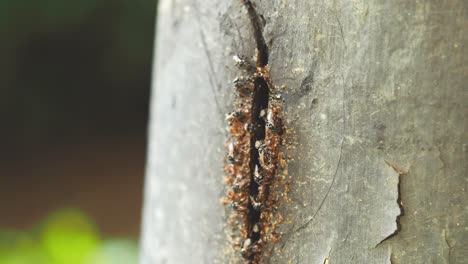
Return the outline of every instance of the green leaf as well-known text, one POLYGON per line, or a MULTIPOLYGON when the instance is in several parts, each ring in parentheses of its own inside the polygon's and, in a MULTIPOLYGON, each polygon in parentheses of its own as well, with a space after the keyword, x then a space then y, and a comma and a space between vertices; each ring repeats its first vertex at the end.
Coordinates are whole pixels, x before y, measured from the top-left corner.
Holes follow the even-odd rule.
POLYGON ((44 250, 51 262, 51 264, 81 264, 86 263, 89 259, 96 251, 100 243, 97 231, 95 226, 90 219, 80 212, 75 210, 63 210, 52 215, 45 221, 43 229, 41 242, 44 250))

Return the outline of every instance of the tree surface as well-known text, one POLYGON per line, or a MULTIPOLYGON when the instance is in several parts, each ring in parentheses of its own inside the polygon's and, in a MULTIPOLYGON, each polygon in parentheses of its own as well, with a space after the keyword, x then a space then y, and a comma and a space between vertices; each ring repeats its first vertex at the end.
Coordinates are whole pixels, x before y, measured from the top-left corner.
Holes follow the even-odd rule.
MULTIPOLYGON (((264 263, 466 263, 468 258, 467 159, 467 55, 468 2, 461 0, 435 1, 396 1, 254 0, 254 6, 263 25, 262 35, 268 47, 271 78, 275 85, 284 85, 284 124, 294 132, 288 140, 294 147, 289 150, 290 202, 282 204, 280 210, 285 220, 280 227, 281 239, 264 259, 264 263)), ((248 13, 240 1, 181 1, 162 0, 159 4, 156 41, 142 238, 141 263, 236 263, 241 259, 232 249, 227 239, 229 210, 218 201, 224 196, 223 169, 228 135, 224 115, 232 110, 235 92, 230 81, 239 75, 231 57, 237 53, 253 59, 256 45, 248 13)))

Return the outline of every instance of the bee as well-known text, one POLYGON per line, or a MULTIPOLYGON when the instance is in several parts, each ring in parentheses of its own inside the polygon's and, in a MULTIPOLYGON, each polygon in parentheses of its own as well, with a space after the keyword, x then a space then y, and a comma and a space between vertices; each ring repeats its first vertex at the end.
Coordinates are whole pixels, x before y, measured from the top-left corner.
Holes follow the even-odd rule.
POLYGON ((263 183, 263 178, 261 174, 259 172, 258 165, 255 165, 254 173, 254 177, 253 178, 256 183, 260 185, 263 183))
POLYGON ((255 143, 255 148, 257 149, 262 145, 262 141, 261 140, 257 140, 255 143))
POLYGON ((270 131, 275 132, 276 132, 275 125, 275 120, 272 112, 270 110, 267 115, 266 124, 266 126, 270 131))
POLYGON ((266 119, 266 127, 270 132, 281 134, 282 132, 281 121, 279 117, 278 119, 277 112, 279 109, 278 107, 274 107, 274 109, 268 111, 266 119))
POLYGON ((232 208, 235 210, 237 210, 238 206, 238 203, 234 201, 232 201, 230 205, 231 205, 231 209, 232 208))
POLYGON ((228 199, 232 200, 236 198, 236 194, 232 191, 234 190, 229 190, 229 188, 226 192, 226 195, 228 199))
POLYGON ((258 193, 257 198, 260 200, 264 200, 266 197, 266 187, 264 185, 260 185, 258 189, 259 192, 258 193))
POLYGON ((235 163, 235 149, 234 142, 233 144, 232 142, 228 144, 228 153, 227 158, 231 163, 235 163))
POLYGON ((227 174, 232 175, 235 173, 235 170, 233 165, 229 165, 225 166, 224 170, 227 174))
POLYGON ((253 132, 254 128, 255 127, 251 124, 245 124, 244 127, 245 130, 249 132, 253 132))
POLYGON ((244 179, 239 181, 237 180, 236 180, 232 188, 234 192, 237 192, 245 187, 249 185, 250 181, 249 179, 244 179))
POLYGON ((233 56, 234 63, 236 67, 242 70, 248 71, 251 72, 255 70, 255 67, 246 61, 245 57, 241 56, 240 56, 236 54, 236 55, 233 56))
POLYGON ((268 164, 268 158, 267 147, 264 145, 260 145, 258 149, 259 157, 259 162, 262 168, 266 168, 268 164))
POLYGON ((264 144, 260 144, 258 148, 259 155, 260 154, 261 154, 265 152, 265 150, 266 146, 264 144))
POLYGON ((265 207, 261 202, 257 202, 253 196, 250 196, 250 200, 253 208, 254 208, 254 210, 258 211, 262 211, 266 208, 265 207))
POLYGON ((245 212, 247 211, 247 207, 245 207, 245 206, 238 203, 239 202, 232 201, 230 205, 231 205, 231 208, 237 211, 241 212, 245 212))
POLYGON ((250 238, 249 238, 245 240, 241 243, 241 253, 242 257, 247 258, 249 258, 252 254, 251 250, 250 249, 251 244, 252 246, 252 242, 250 238))
POLYGON ((240 111, 233 111, 231 112, 227 114, 226 113, 226 117, 225 119, 229 122, 233 120, 234 119, 240 119, 242 116, 242 112, 240 111))
POLYGON ((236 67, 238 67, 240 69, 245 69, 247 65, 247 64, 244 58, 236 54, 236 55, 233 56, 233 59, 236 67))
POLYGON ((249 80, 244 78, 245 77, 237 77, 232 81, 234 85, 234 86, 237 90, 240 96, 245 97, 250 97, 252 93, 252 90, 250 85, 249 84, 249 80))

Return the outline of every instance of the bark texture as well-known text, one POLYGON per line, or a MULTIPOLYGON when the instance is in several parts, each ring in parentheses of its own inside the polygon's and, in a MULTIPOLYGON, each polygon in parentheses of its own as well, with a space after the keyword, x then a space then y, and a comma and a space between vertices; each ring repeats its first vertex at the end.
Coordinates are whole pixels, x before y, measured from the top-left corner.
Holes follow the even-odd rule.
MULTIPOLYGON (((382 0, 360 1, 291 0, 265 1, 253 1, 264 23, 264 34, 270 53, 271 77, 276 85, 287 85, 284 96, 286 125, 296 133, 290 140, 296 148, 288 151, 293 158, 289 165, 289 174, 292 178, 290 201, 281 208, 285 221, 281 228, 283 235, 265 262, 276 263, 464 263, 468 259, 467 160, 468 91, 467 49, 468 3, 462 0, 434 1, 388 1, 382 0)), ((159 7, 145 197, 141 263, 230 263, 240 259, 231 250, 225 234, 227 210, 218 202, 224 194, 222 170, 227 136, 224 114, 231 110, 234 91, 230 82, 238 73, 231 60, 234 53, 254 57, 255 45, 246 11, 239 1, 178 1, 162 0, 159 7)))

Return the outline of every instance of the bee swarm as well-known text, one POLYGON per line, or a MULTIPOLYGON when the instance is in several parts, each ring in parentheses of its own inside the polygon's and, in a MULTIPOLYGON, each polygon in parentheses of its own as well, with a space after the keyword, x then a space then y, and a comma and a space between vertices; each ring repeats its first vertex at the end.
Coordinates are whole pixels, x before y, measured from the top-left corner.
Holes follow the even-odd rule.
POLYGON ((234 78, 233 84, 237 91, 237 98, 235 102, 235 110, 226 116, 229 127, 230 138, 227 143, 227 153, 225 171, 227 176, 225 180, 226 194, 223 203, 232 207, 233 211, 229 222, 235 236, 232 240, 234 247, 244 259, 246 263, 261 263, 262 256, 266 255, 265 249, 269 243, 279 242, 280 236, 275 227, 284 220, 278 210, 280 197, 287 197, 287 195, 277 193, 282 187, 286 193, 288 189, 284 177, 279 176, 282 170, 287 171, 287 162, 284 155, 279 148, 285 144, 282 134, 285 129, 282 120, 282 108, 283 102, 280 92, 272 83, 269 72, 269 66, 259 67, 250 66, 244 59, 238 56, 234 56, 235 65, 250 76, 234 78))

